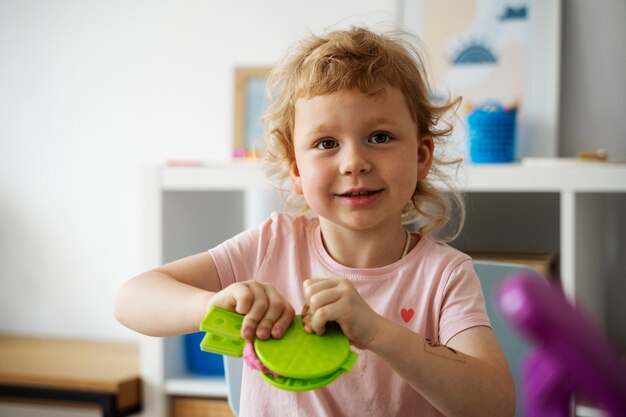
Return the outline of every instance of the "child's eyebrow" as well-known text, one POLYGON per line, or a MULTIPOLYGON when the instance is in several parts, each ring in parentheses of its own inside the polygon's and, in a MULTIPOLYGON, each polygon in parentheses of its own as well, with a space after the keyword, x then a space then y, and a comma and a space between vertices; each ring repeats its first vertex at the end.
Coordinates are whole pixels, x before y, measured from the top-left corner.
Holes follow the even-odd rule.
POLYGON ((329 124, 324 123, 320 123, 312 126, 302 127, 296 130, 298 130, 303 134, 306 136, 315 136, 327 134, 331 130, 328 125, 329 124))
POLYGON ((391 126, 395 125, 398 121, 399 120, 394 120, 393 117, 391 118, 384 116, 376 116, 365 120, 368 125, 378 126, 379 125, 387 125, 391 126))
POLYGON ((401 122, 396 115, 386 116, 381 116, 377 115, 369 118, 364 117, 361 124, 364 129, 373 131, 380 130, 395 130, 395 127, 401 122))
MULTIPOLYGON (((394 117, 380 116, 377 115, 369 118, 365 117, 361 120, 360 125, 362 129, 375 131, 376 130, 390 130, 394 128, 399 121, 392 118, 394 117)), ((334 122, 321 121, 320 122, 298 129, 303 135, 310 136, 317 136, 331 134, 335 129, 334 122)))

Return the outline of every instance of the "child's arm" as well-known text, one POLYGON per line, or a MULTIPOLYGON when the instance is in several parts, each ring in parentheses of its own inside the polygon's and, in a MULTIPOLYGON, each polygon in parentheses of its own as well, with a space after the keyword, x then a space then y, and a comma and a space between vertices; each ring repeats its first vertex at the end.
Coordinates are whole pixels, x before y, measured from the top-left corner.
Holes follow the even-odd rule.
POLYGON ((337 321, 346 335, 356 347, 372 351, 388 363, 398 374, 435 407, 448 416, 510 416, 514 415, 515 401, 514 384, 505 357, 491 329, 483 326, 470 328, 454 336, 446 346, 435 345, 422 336, 405 327, 392 322, 374 312, 360 296, 349 281, 344 279, 306 280, 304 292, 308 305, 305 312, 305 329, 322 334, 327 321, 337 321))
POLYGON ((246 315, 242 328, 242 336, 249 339, 256 337, 266 339, 271 336, 281 337, 294 317, 293 307, 271 286, 254 281, 237 282, 221 290, 217 269, 210 253, 205 252, 181 259, 143 273, 126 282, 119 290, 115 300, 114 311, 116 319, 126 326, 141 333, 154 336, 168 336, 198 331, 200 321, 211 307, 216 306, 246 315))
POLYGON ((379 333, 367 348, 380 356, 419 393, 444 414, 448 416, 513 416, 515 411, 515 391, 513 381, 505 358, 491 329, 484 326, 473 327, 458 334, 451 339, 447 346, 433 344, 422 336, 394 323, 387 322, 379 326, 379 333), (405 346, 414 346, 409 351, 405 346))

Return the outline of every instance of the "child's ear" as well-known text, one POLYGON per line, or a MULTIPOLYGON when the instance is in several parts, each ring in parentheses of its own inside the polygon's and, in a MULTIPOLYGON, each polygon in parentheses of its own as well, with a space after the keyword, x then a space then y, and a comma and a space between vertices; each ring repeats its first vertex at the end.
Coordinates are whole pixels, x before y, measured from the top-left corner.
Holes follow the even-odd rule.
POLYGON ((418 146, 418 181, 422 180, 427 176, 431 166, 433 160, 434 146, 434 141, 431 135, 426 135, 422 137, 418 146))
POLYGON ((294 191, 298 194, 303 194, 302 189, 301 179, 298 167, 296 161, 292 161, 290 168, 290 174, 292 185, 294 189, 294 191))

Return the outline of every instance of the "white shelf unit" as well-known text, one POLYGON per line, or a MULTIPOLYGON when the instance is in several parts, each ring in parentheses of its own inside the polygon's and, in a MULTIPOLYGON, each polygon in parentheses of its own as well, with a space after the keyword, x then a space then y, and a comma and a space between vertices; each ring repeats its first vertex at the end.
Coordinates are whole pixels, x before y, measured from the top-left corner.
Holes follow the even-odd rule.
MULTIPOLYGON (((457 185, 467 193, 468 219, 463 234, 452 244, 464 250, 493 251, 558 252, 562 283, 568 295, 584 305, 590 313, 624 349, 626 338, 624 334, 626 311, 622 301, 625 285, 623 272, 626 267, 626 165, 593 163, 572 165, 555 163, 529 167, 517 164, 467 166, 462 172, 457 185)), ((262 170, 256 163, 236 162, 189 168, 151 168, 146 171, 146 268, 205 250, 265 218, 277 205, 273 191, 269 189, 262 170)), ((185 369, 182 337, 162 338, 145 337, 141 345, 142 373, 144 384, 144 416, 161 417, 168 415, 168 397, 173 396, 186 396, 226 398, 225 381, 220 378, 206 378, 190 375, 185 369)))

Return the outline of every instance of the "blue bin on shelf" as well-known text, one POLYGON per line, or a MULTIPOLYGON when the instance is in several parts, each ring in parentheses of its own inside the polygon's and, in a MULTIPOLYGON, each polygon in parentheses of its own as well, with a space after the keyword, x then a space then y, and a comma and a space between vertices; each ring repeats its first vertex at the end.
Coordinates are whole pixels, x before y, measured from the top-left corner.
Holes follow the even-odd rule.
POLYGON ((515 158, 515 137, 517 108, 505 108, 500 104, 496 102, 486 102, 474 108, 468 116, 469 142, 469 152, 470 160, 474 163, 503 163, 512 162, 515 158))
POLYGON ((224 371, 223 356, 221 355, 202 351, 200 348, 200 343, 206 333, 202 332, 197 332, 195 333, 187 334, 184 336, 185 354, 187 369, 192 373, 200 375, 213 376, 224 376, 224 371))

